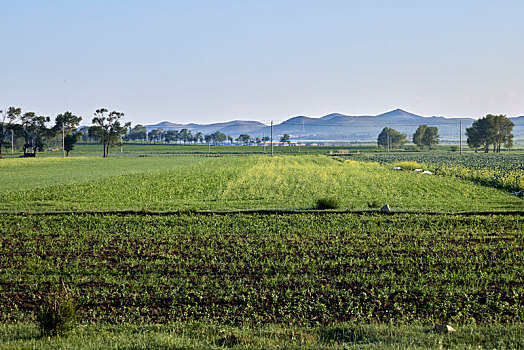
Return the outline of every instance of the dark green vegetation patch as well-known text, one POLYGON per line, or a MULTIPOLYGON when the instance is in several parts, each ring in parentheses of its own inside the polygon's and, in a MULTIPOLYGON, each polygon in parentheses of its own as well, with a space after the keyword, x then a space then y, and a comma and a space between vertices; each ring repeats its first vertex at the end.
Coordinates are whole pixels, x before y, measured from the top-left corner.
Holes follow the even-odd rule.
POLYGON ((423 167, 444 176, 453 177, 472 181, 478 184, 510 191, 517 191, 524 190, 524 154, 520 153, 501 153, 495 154, 491 153, 487 154, 483 153, 453 154, 448 154, 440 152, 426 153, 380 153, 356 154, 344 156, 356 160, 378 162, 382 164, 398 165, 405 169, 404 163, 418 163, 417 168, 423 167))
POLYGON ((397 215, 393 216, 333 214, 321 215, 301 214, 277 215, 223 215, 121 216, 101 215, 1 216, 0 221, 0 315, 3 320, 18 320, 23 316, 32 317, 48 291, 62 277, 78 298, 81 317, 85 320, 121 322, 142 320, 152 322, 201 320, 235 324, 240 322, 321 324, 342 321, 377 322, 524 322, 524 237, 522 233, 523 216, 397 215))

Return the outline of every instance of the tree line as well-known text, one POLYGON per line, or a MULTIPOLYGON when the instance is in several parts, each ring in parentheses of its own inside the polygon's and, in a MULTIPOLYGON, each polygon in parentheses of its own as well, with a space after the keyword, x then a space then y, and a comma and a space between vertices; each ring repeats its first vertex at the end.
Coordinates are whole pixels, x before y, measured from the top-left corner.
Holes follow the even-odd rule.
POLYGON ((13 146, 11 142, 16 137, 23 140, 22 148, 25 157, 34 157, 38 151, 43 151, 46 141, 50 139, 55 138, 57 134, 62 133, 64 145, 64 149, 68 154, 73 149, 78 137, 76 129, 82 118, 75 115, 68 111, 62 114, 56 116, 54 125, 50 127, 45 126, 52 120, 46 116, 40 116, 33 112, 28 112, 22 113, 21 108, 15 107, 10 107, 4 110, 0 110, 0 157, 3 157, 3 150, 13 146))
MULTIPOLYGON (((192 133, 189 129, 175 130, 164 130, 160 128, 149 131, 140 123, 131 128, 131 123, 122 123, 124 113, 116 111, 109 112, 105 107, 96 110, 90 127, 78 127, 83 119, 69 111, 56 115, 53 125, 49 127, 46 125, 52 121, 48 116, 40 116, 33 112, 22 113, 22 109, 17 107, 10 107, 0 111, 0 158, 4 158, 2 152, 13 146, 12 142, 16 138, 18 146, 23 147, 24 157, 35 157, 37 152, 43 151, 46 145, 56 142, 58 137, 62 138, 61 143, 67 157, 73 149, 76 143, 80 140, 86 141, 90 140, 101 143, 103 147, 103 156, 107 158, 111 147, 121 145, 123 141, 135 141, 142 140, 152 142, 171 142, 220 144, 225 142, 260 143, 269 141, 270 137, 254 138, 247 134, 241 134, 235 139, 229 135, 219 132, 204 135, 200 132, 192 133), (19 139, 23 139, 23 143, 21 145, 19 139)), ((285 134, 281 139, 281 142, 289 142, 289 135, 285 134)))
POLYGON ((512 132, 514 125, 505 115, 494 115, 488 114, 488 115, 474 122, 471 127, 466 129, 467 141, 468 146, 476 151, 480 148, 484 149, 485 153, 488 153, 490 146, 493 146, 493 153, 499 153, 503 144, 507 148, 511 148, 513 145, 513 136, 512 132))
MULTIPOLYGON (((200 132, 192 133, 189 129, 175 130, 165 130, 158 128, 148 132, 144 126, 139 123, 131 129, 131 123, 122 123, 124 113, 116 111, 109 112, 106 108, 96 109, 91 127, 78 128, 82 118, 69 111, 59 114, 55 117, 53 126, 47 127, 47 123, 52 122, 48 116, 40 116, 33 112, 22 113, 21 107, 10 107, 0 111, 0 158, 4 157, 2 151, 8 148, 15 137, 23 140, 22 146, 25 157, 34 157, 36 153, 44 150, 45 143, 61 135, 64 152, 68 156, 81 136, 85 142, 89 138, 103 145, 103 156, 108 157, 110 147, 116 146, 125 141, 146 140, 150 142, 174 142, 219 144, 228 141, 232 144, 233 138, 229 135, 219 132, 204 135, 200 132)), ((473 122, 472 126, 466 129, 467 142, 468 146, 476 151, 481 148, 487 153, 492 145, 494 152, 500 152, 502 146, 509 148, 513 146, 513 136, 512 132, 514 125, 505 115, 488 115, 473 122)), ((438 128, 434 126, 420 125, 412 136, 413 143, 420 148, 434 148, 439 142, 438 128)), ((379 147, 400 148, 407 142, 407 136, 392 128, 385 127, 378 136, 377 143, 379 147)), ((258 144, 269 141, 269 137, 252 137, 247 134, 241 134, 235 141, 247 144, 252 143, 258 144)), ((280 142, 290 142, 290 137, 287 133, 280 138, 280 142)))
MULTIPOLYGON (((236 138, 218 131, 210 134, 204 134, 201 132, 197 132, 193 134, 191 130, 185 129, 177 130, 173 129, 165 130, 162 128, 157 128, 147 132, 147 130, 142 124, 138 124, 130 129, 128 134, 124 136, 124 140, 159 142, 164 142, 169 143, 173 142, 194 143, 220 144, 227 142, 232 143, 234 141, 246 144, 253 143, 261 144, 261 143, 270 141, 270 137, 266 136, 262 137, 253 137, 248 134, 241 134, 236 138)), ((280 138, 280 142, 290 142, 290 137, 287 133, 280 138)))
POLYGON ((47 123, 51 122, 51 118, 47 116, 40 116, 33 112, 22 113, 21 107, 10 107, 0 111, 0 158, 3 157, 2 151, 11 146, 15 137, 24 139, 22 146, 25 157, 35 157, 37 152, 43 151, 47 143, 61 135, 64 152, 68 157, 80 137, 85 133, 102 143, 104 157, 108 156, 110 147, 119 144, 122 135, 126 135, 131 123, 122 124, 121 120, 125 113, 115 111, 109 112, 104 107, 95 111, 91 127, 85 127, 77 130, 82 118, 69 111, 60 114, 55 117, 53 126, 47 127, 47 123), (8 137, 11 136, 11 143, 8 137))
MULTIPOLYGON (((467 143, 470 148, 476 151, 482 148, 487 154, 491 146, 493 146, 493 152, 500 152, 502 144, 507 148, 513 147, 513 136, 512 132, 514 125, 505 115, 492 115, 490 114, 473 122, 472 126, 466 129, 467 143)), ((421 149, 426 147, 430 149, 438 145, 440 137, 438 133, 438 128, 434 126, 420 125, 412 136, 412 142, 421 149)), ((377 141, 378 146, 384 148, 401 148, 407 141, 407 135, 401 133, 393 128, 385 127, 378 136, 377 141)))
MULTIPOLYGON (((440 136, 439 136, 437 127, 425 125, 420 125, 412 136, 412 142, 418 147, 422 149, 425 147, 432 148, 438 145, 440 136)), ((385 127, 378 136, 377 141, 378 146, 384 148, 390 147, 391 148, 401 148, 407 141, 407 135, 400 132, 392 128, 385 127)))

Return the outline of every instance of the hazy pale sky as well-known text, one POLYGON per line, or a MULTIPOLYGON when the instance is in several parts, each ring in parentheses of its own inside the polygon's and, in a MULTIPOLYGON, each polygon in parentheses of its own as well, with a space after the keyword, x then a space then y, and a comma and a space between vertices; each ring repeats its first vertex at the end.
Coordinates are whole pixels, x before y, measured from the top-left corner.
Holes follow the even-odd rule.
POLYGON ((180 123, 198 122, 205 123, 238 119, 280 121, 298 115, 317 117, 334 112, 353 115, 373 115, 397 108, 423 115, 480 117, 492 113, 514 116, 524 115, 524 1, 448 0, 350 1, 223 0, 219 1, 73 0, 0 0, 0 109, 11 106, 53 117, 67 109, 82 117, 87 125, 98 107, 125 112, 127 121, 146 124, 167 120, 180 123))

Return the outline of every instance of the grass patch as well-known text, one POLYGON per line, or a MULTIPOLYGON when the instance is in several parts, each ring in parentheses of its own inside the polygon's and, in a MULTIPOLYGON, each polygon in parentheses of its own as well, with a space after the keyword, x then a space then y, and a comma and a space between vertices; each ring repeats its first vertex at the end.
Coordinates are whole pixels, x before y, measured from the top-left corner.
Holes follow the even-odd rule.
POLYGON ((38 330, 34 324, 0 324, 0 349, 25 349, 29 348, 48 349, 113 349, 117 348, 132 349, 171 349, 175 348, 194 349, 217 349, 227 347, 238 349, 257 348, 316 349, 345 349, 349 348, 362 349, 470 349, 474 348, 491 349, 518 349, 524 347, 523 335, 524 324, 503 325, 495 324, 487 326, 466 325, 459 327, 456 333, 451 335, 443 335, 433 332, 431 326, 400 324, 361 324, 345 323, 329 326, 320 325, 309 327, 277 324, 263 325, 245 325, 237 327, 210 323, 170 323, 161 325, 141 325, 125 324, 119 325, 97 324, 82 325, 65 338, 37 338, 38 330))
POLYGON ((339 198, 335 197, 323 197, 325 198, 320 198, 315 201, 315 209, 325 210, 326 209, 336 209, 340 208, 341 204, 341 202, 339 198))

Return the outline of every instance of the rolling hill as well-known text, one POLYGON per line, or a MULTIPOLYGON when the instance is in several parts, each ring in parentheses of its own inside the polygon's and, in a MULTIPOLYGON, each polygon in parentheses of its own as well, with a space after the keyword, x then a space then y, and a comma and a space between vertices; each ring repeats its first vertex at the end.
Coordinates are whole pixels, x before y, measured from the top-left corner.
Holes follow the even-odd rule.
MULTIPOLYGON (((374 140, 384 127, 390 127, 407 134, 409 139, 419 125, 425 124, 438 127, 441 140, 458 140, 460 133, 460 125, 462 121, 462 135, 465 140, 465 129, 471 126, 475 119, 471 118, 447 118, 434 116, 426 117, 408 112, 401 109, 396 109, 385 113, 374 116, 370 115, 353 116, 336 113, 329 114, 319 118, 315 118, 304 116, 297 116, 293 117, 273 126, 273 133, 275 138, 285 134, 290 134, 292 139, 307 140, 324 140, 367 141, 374 140)), ((231 122, 207 124, 176 124, 167 121, 152 125, 145 125, 148 131, 158 128, 179 130, 185 128, 193 132, 201 132, 205 134, 213 133, 218 131, 234 137, 244 133, 257 137, 268 136, 271 132, 271 127, 257 121, 247 121, 235 120, 231 122)), ((515 139, 524 139, 524 116, 511 118, 515 125, 514 130, 515 139)))

